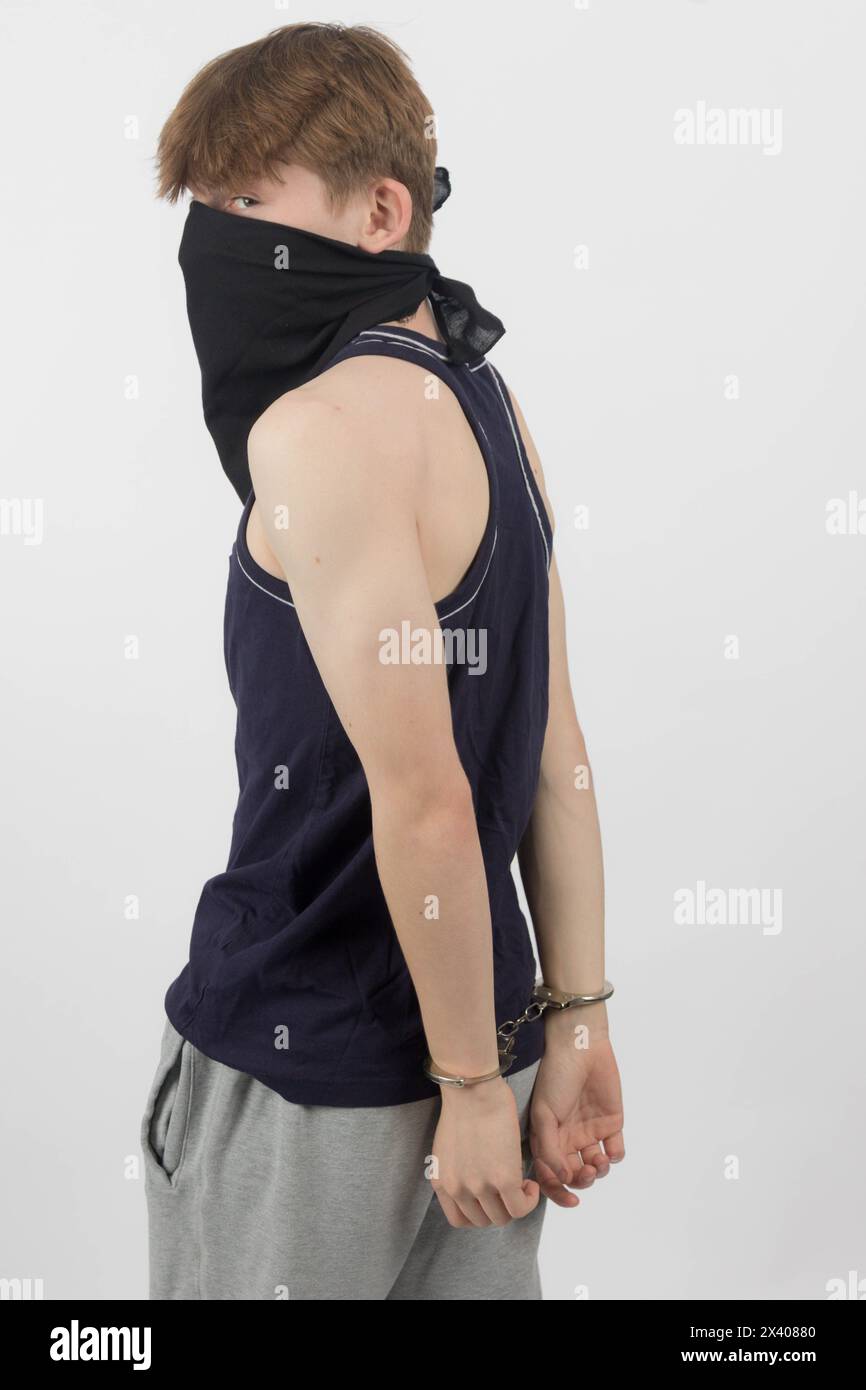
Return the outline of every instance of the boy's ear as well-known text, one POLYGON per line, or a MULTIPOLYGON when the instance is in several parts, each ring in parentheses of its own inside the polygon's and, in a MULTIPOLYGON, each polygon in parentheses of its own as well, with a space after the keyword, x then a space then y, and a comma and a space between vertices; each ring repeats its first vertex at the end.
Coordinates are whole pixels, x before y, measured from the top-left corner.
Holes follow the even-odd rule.
POLYGON ((358 242, 362 249, 376 252, 388 249, 397 249, 409 232, 412 220, 412 198, 407 188, 397 180, 386 178, 377 182, 370 190, 370 210, 367 223, 358 242))

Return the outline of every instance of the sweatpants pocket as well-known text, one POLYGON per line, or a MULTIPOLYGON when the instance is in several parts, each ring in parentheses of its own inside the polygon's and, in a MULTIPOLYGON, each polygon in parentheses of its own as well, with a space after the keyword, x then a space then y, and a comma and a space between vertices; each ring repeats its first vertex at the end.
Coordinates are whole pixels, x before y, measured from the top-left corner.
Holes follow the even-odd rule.
POLYGON ((177 1188, 186 1152, 192 1108, 195 1052, 193 1045, 182 1037, 166 1018, 159 1060, 141 1123, 141 1142, 145 1165, 145 1181, 166 1188, 177 1188))

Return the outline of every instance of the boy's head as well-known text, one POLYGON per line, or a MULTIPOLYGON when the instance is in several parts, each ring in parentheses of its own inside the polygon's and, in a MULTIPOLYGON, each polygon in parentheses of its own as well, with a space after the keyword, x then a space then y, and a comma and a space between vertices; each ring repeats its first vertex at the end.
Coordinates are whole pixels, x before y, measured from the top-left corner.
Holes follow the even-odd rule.
POLYGON ((376 251, 391 249, 426 253, 430 242, 436 145, 433 114, 400 49, 386 37, 367 26, 303 23, 286 26, 211 61, 191 80, 162 130, 158 148, 158 195, 174 203, 185 188, 201 201, 229 212, 286 224, 376 251))

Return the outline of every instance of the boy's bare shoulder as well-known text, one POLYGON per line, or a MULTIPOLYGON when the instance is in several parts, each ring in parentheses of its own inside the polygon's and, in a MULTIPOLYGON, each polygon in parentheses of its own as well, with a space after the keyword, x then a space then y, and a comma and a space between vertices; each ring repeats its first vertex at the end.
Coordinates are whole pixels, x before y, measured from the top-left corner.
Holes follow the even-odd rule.
POLYGON ((373 501, 386 493, 413 506, 418 493, 423 462, 417 413, 424 398, 423 391, 407 391, 406 363, 396 359, 363 356, 340 362, 308 383, 281 396, 258 417, 247 439, 248 461, 256 493, 266 493, 270 487, 293 489, 296 495, 332 496, 357 508, 365 497, 373 501))
POLYGON ((414 364, 381 355, 363 355, 346 359, 327 369, 311 381, 282 395, 258 417, 250 433, 248 444, 251 449, 273 443, 281 438, 312 440, 319 434, 328 443, 348 432, 360 446, 368 436, 384 454, 395 452, 403 455, 416 436, 413 425, 424 399, 423 390, 407 390, 408 375, 417 376, 419 369, 414 364))

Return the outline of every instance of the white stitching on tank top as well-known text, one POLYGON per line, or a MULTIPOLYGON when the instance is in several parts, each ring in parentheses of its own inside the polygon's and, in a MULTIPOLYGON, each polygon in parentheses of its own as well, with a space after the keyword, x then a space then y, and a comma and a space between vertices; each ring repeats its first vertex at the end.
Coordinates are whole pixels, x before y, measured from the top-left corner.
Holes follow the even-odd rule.
POLYGON ((517 453, 527 492, 534 510, 544 546, 547 570, 550 568, 550 554, 547 539, 538 509, 523 462, 523 452, 511 408, 502 389, 497 372, 493 368, 491 364, 487 363, 505 409, 514 440, 517 453))
MULTIPOLYGON (((296 607, 291 601, 278 595, 274 594, 267 588, 252 577, 245 568, 238 553, 235 553, 235 557, 241 570, 251 583, 267 595, 280 602, 295 609, 296 607)), ((279 578, 276 576, 271 576, 275 579, 279 578)))

